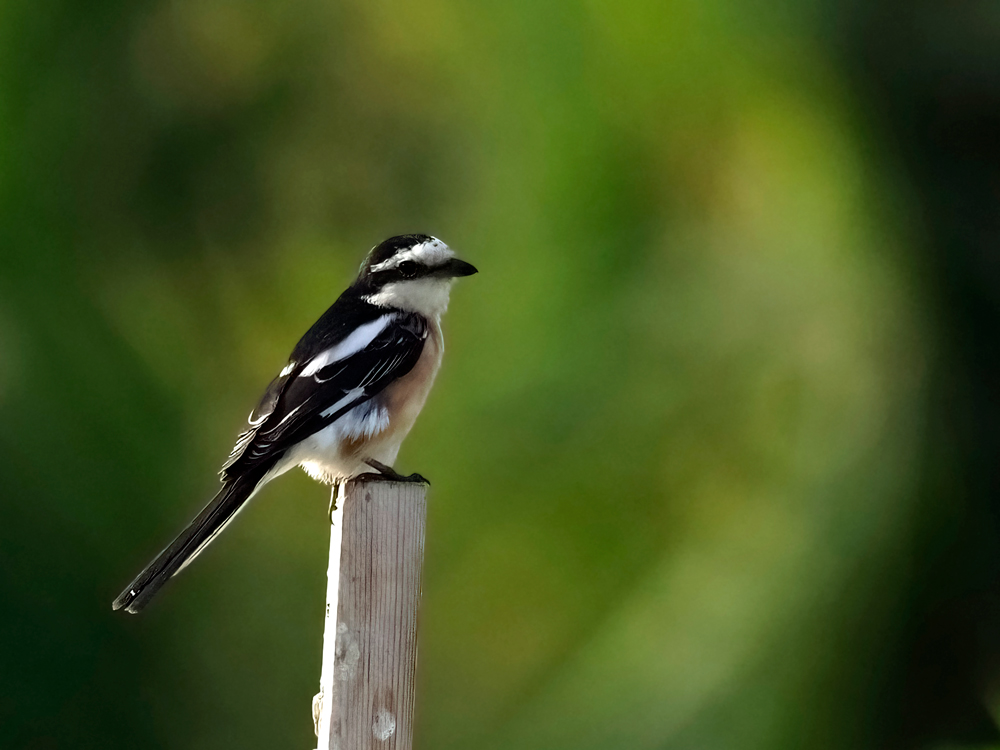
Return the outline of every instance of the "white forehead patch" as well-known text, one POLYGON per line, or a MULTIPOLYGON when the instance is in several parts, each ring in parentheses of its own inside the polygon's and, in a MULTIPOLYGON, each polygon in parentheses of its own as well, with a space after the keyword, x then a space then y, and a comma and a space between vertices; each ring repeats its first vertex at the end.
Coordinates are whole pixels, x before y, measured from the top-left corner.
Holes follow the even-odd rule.
POLYGON ((405 261, 412 261, 428 267, 435 267, 444 263, 454 257, 455 253, 442 241, 433 237, 428 241, 420 243, 406 250, 399 252, 387 260, 372 267, 371 272, 377 272, 397 267, 401 263, 405 261))

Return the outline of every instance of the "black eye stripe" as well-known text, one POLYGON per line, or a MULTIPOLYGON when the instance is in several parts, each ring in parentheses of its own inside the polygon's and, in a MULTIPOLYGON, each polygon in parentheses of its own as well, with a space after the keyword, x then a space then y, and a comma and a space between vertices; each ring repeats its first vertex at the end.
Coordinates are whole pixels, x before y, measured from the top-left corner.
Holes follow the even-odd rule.
POLYGON ((372 288, 380 289, 394 283, 435 277, 439 275, 439 270, 442 266, 431 267, 422 262, 410 258, 406 258, 380 270, 370 270, 366 275, 363 271, 358 283, 363 283, 372 288))

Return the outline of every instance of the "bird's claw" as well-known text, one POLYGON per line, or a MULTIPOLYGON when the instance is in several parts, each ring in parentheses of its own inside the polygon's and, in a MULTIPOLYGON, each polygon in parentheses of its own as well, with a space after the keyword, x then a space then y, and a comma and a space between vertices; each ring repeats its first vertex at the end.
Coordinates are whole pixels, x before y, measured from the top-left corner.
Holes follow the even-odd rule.
POLYGON ((414 473, 407 476, 403 476, 397 472, 391 467, 373 459, 365 459, 365 463, 374 468, 377 472, 368 472, 357 476, 354 480, 385 481, 389 481, 409 483, 421 483, 430 486, 430 481, 418 473, 414 473))

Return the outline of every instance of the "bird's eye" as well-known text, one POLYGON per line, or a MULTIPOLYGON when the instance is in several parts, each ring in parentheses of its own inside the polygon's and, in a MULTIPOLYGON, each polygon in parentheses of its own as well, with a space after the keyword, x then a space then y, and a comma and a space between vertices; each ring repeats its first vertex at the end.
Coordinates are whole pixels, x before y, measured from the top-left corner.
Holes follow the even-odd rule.
POLYGON ((418 264, 412 261, 407 260, 400 263, 398 269, 404 278, 411 278, 415 276, 418 270, 418 264))

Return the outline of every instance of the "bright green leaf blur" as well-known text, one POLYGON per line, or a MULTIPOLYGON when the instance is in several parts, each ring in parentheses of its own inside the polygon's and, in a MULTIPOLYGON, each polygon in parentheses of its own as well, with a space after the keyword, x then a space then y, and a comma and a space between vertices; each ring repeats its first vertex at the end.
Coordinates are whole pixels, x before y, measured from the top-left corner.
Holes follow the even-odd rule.
POLYGON ((657 2, 364 2, 185 0, 75 4, 65 0, 17 1, 0 9, 0 550, 0 746, 15 748, 313 748, 309 703, 318 683, 325 569, 327 492, 297 473, 268 487, 241 520, 139 618, 111 613, 111 598, 214 492, 216 471, 257 397, 303 332, 347 284, 368 247, 395 233, 424 231, 443 238, 482 272, 457 284, 445 324, 448 350, 438 385, 400 458, 399 468, 432 477, 420 664, 418 747, 437 750, 867 747, 871 717, 845 718, 869 700, 909 546, 928 342, 919 289, 890 216, 893 188, 871 159, 870 141, 840 74, 813 38, 809 8, 775 4, 766 13, 732 0, 657 2))

